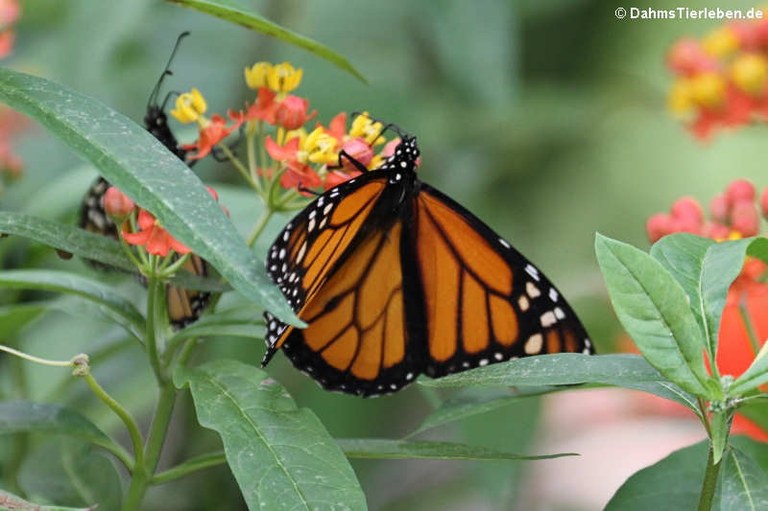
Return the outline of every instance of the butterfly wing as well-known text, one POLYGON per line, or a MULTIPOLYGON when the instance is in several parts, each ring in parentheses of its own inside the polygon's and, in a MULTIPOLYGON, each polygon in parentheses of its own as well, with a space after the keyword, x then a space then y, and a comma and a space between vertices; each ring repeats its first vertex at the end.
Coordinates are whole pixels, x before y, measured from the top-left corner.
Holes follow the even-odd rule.
POLYGON ((297 329, 283 323, 266 312, 268 350, 262 364, 267 363, 276 350, 281 348, 297 368, 309 374, 326 389, 366 395, 395 391, 415 379, 421 351, 409 349, 408 330, 405 323, 401 239, 406 226, 396 211, 402 199, 401 188, 389 186, 389 175, 384 171, 368 173, 332 189, 317 199, 291 221, 273 244, 268 256, 268 272, 288 299, 299 317, 309 324, 306 329, 297 329))
POLYGON ((592 352, 592 345, 577 316, 559 292, 539 269, 475 216, 450 198, 423 182, 415 200, 415 218, 412 239, 415 264, 423 298, 423 319, 426 326, 426 374, 435 377, 517 357, 560 352, 592 352))

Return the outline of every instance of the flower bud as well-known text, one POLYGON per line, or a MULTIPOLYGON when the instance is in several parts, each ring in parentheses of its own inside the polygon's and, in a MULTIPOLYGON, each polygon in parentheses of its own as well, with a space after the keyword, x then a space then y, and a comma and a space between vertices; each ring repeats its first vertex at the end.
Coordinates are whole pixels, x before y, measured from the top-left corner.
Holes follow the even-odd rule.
POLYGON ((130 215, 135 207, 135 203, 116 187, 112 186, 107 189, 107 190, 102 198, 103 207, 108 216, 121 221, 130 215))
POLYGON ((748 237, 757 235, 759 230, 759 215, 757 209, 752 201, 740 201, 733 204, 731 215, 731 225, 732 229, 738 232, 744 237, 748 237))

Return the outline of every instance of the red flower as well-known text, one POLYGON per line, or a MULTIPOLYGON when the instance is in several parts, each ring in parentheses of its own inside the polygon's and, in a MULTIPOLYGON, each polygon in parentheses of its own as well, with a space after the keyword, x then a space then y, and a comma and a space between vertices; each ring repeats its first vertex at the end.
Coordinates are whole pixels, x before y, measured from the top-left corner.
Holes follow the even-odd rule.
POLYGON ((308 113, 309 107, 309 101, 294 95, 287 95, 277 106, 274 112, 275 124, 289 130, 294 130, 300 128, 308 121, 315 117, 317 113, 316 109, 313 113, 308 113))
MULTIPOLYGON (((285 171, 280 178, 280 185, 287 189, 296 188, 316 188, 322 185, 322 181, 318 174, 309 165, 303 164, 295 160, 287 162, 285 171)), ((312 194, 300 190, 303 195, 308 196, 312 196, 312 194)))
POLYGON ((193 160, 201 159, 208 155, 213 149, 218 144, 243 123, 246 117, 245 115, 239 112, 228 111, 228 114, 233 124, 227 127, 227 120, 220 115, 214 114, 207 125, 200 130, 198 141, 194 144, 184 146, 185 149, 196 149, 197 153, 189 158, 193 160))
POLYGON ((278 144, 268 135, 265 140, 265 148, 270 157, 275 160, 280 162, 297 159, 297 155, 299 147, 300 141, 298 137, 291 138, 285 145, 281 146, 278 144))
POLYGON ((275 124, 275 115, 278 104, 275 101, 276 93, 265 86, 258 89, 257 99, 248 109, 245 115, 245 120, 261 120, 273 125, 275 124))
POLYGON ((667 56, 667 65, 673 72, 688 76, 703 72, 716 71, 719 67, 717 61, 708 55, 697 40, 688 38, 680 40, 672 46, 667 56))
POLYGON ((190 249, 175 239, 163 228, 158 224, 154 216, 150 213, 143 209, 139 209, 138 221, 139 231, 135 233, 128 232, 123 228, 123 237, 130 245, 143 245, 149 254, 158 255, 164 257, 172 250, 179 254, 185 254, 190 252, 190 249))
POLYGON ((346 133, 346 114, 347 113, 343 112, 338 114, 330 121, 329 126, 325 130, 326 133, 334 138, 340 143, 342 143, 346 133))

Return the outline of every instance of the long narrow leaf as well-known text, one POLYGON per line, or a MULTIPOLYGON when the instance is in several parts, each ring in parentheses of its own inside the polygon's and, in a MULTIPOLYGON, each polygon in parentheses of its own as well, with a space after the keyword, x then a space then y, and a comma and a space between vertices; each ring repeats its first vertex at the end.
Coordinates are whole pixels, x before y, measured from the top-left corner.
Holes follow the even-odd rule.
POLYGON ((68 272, 49 270, 12 270, 0 272, 0 288, 37 289, 75 295, 98 305, 112 318, 125 328, 130 333, 139 339, 143 339, 145 321, 141 313, 135 308, 131 302, 113 291, 111 287, 92 279, 68 272))
POLYGON ((330 62, 364 82, 366 82, 365 78, 351 64, 347 59, 325 46, 313 40, 282 27, 245 8, 227 0, 168 0, 169 2, 178 4, 240 25, 278 39, 306 50, 330 62))
POLYGON ((432 441, 418 441, 379 439, 339 439, 337 441, 347 456, 351 458, 400 459, 501 460, 539 460, 578 455, 575 453, 563 453, 540 455, 523 455, 490 448, 450 442, 432 441))

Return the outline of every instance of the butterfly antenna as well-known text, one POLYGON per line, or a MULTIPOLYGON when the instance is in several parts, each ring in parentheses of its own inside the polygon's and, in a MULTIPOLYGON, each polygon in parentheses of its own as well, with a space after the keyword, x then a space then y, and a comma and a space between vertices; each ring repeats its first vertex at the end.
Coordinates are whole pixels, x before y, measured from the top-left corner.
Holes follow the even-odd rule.
MULTIPOLYGON (((165 78, 173 74, 170 68, 172 62, 183 38, 191 34, 189 31, 184 31, 178 36, 166 65, 161 75, 151 93, 147 105, 148 110, 152 105, 157 103, 157 97, 158 97, 160 88, 165 78)), ((164 107, 171 95, 167 95, 163 103, 163 107, 164 107)))

